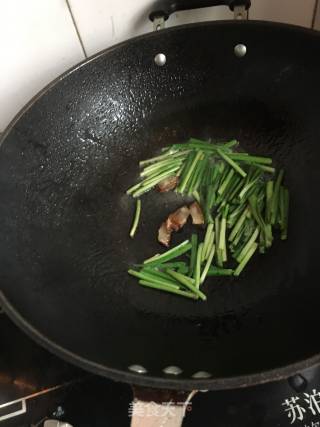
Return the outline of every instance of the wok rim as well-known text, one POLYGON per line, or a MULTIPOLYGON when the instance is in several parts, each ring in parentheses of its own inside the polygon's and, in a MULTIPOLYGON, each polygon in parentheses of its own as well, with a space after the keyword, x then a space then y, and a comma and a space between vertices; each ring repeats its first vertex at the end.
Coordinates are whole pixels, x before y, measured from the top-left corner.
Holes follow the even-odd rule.
MULTIPOLYGON (((128 371, 108 367, 80 356, 64 348, 48 338, 26 320, 12 305, 0 289, 0 307, 3 311, 13 322, 18 327, 35 342, 53 354, 71 364, 94 374, 118 381, 140 386, 164 389, 185 390, 217 390, 243 388, 247 387, 285 379, 306 369, 320 365, 320 353, 291 364, 256 373, 229 377, 199 379, 171 377, 162 377, 145 374, 139 374, 128 371)), ((68 69, 49 83, 28 101, 13 118, 0 136, 0 146, 22 116, 46 93, 69 75, 98 58, 105 55, 130 43, 149 38, 157 37, 159 33, 155 32, 151 32, 126 40, 102 50, 68 69)), ((288 30, 292 30, 320 38, 320 32, 313 29, 290 24, 257 20, 240 21, 228 20, 220 20, 180 25, 164 29, 160 33, 182 31, 186 29, 209 26, 252 25, 260 25, 268 27, 280 27, 288 30)))
MULTIPOLYGON (((0 147, 18 120, 35 104, 35 102, 39 99, 59 82, 63 80, 69 75, 98 58, 105 55, 130 43, 145 39, 160 36, 158 31, 150 31, 150 32, 125 40, 100 51, 72 66, 55 78, 41 89, 18 111, 0 135, 0 147)), ((228 20, 208 21, 196 23, 186 24, 165 28, 160 31, 160 34, 185 30, 183 29, 211 26, 240 26, 244 25, 248 26, 253 25, 253 26, 257 25, 269 27, 278 27, 303 33, 320 38, 320 31, 313 29, 291 24, 260 20, 251 20, 253 19, 245 21, 239 20, 228 20)))
POLYGON ((108 367, 80 356, 62 347, 58 344, 48 338, 35 328, 20 315, 9 302, 0 290, 0 303, 4 312, 13 322, 17 326, 31 338, 35 342, 53 354, 69 363, 93 374, 109 378, 111 380, 124 382, 132 385, 162 389, 185 390, 208 390, 215 391, 220 390, 244 388, 280 380, 286 379, 308 368, 320 365, 320 353, 292 364, 273 369, 252 374, 229 377, 198 379, 192 379, 169 377, 159 377, 147 374, 138 374, 128 371, 108 367))

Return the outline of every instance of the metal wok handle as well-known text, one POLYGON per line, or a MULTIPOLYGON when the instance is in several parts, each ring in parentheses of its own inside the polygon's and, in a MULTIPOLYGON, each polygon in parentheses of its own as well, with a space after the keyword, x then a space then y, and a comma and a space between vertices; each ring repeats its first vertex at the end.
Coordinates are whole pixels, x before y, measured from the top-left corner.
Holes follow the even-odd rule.
POLYGON ((154 5, 152 11, 149 15, 150 20, 153 21, 160 18, 167 20, 171 14, 177 11, 188 10, 207 7, 224 5, 229 7, 234 12, 234 8, 243 7, 248 10, 251 5, 251 0, 157 0, 154 5))

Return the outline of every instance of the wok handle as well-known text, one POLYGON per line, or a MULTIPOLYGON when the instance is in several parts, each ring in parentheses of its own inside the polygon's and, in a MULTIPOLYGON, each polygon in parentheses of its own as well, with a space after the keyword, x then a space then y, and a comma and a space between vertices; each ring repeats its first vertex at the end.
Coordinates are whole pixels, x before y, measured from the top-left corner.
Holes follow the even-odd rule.
POLYGON ((251 0, 157 0, 154 5, 152 11, 149 15, 149 19, 153 21, 158 18, 163 18, 167 20, 171 14, 177 11, 188 10, 207 7, 224 5, 229 7, 233 12, 234 7, 243 6, 248 10, 251 5, 251 0))
POLYGON ((139 388, 134 388, 134 399, 131 405, 131 427, 181 427, 186 411, 191 409, 191 400, 196 393, 196 391, 188 392, 183 392, 163 390, 150 389, 138 387, 139 388))

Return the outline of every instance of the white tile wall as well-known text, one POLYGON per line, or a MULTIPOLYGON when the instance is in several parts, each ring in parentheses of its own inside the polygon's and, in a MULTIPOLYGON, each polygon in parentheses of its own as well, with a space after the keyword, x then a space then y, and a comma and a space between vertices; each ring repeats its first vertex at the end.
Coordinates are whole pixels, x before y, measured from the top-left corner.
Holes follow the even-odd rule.
MULTIPOLYGON (((0 78, 0 132, 4 128, 17 112, 34 94, 55 77, 85 57, 76 30, 76 25, 86 53, 89 56, 109 46, 129 38, 152 30, 152 26, 148 19, 148 14, 154 0, 68 0, 74 23, 66 0, 0 0, 0 49, 1 55, 0 78)), ((263 19, 290 23, 310 27, 312 22, 316 0, 253 0, 249 19, 263 19)), ((200 21, 232 18, 231 12, 226 7, 216 7, 176 13, 167 22, 168 26, 200 21)), ((316 26, 320 29, 320 9, 315 20, 316 26)))
POLYGON ((252 0, 252 6, 250 9, 250 19, 268 20, 293 24, 307 27, 311 27, 316 0, 252 0))
POLYGON ((37 92, 54 78, 70 67, 84 58, 80 43, 74 28, 65 0, 0 0, 0 9, 1 22, 0 29, 0 49, 1 55, 0 78, 0 130, 2 130, 25 103, 37 92))
POLYGON ((319 30, 320 30, 320 1, 318 0, 316 5, 314 19, 313 28, 319 30))

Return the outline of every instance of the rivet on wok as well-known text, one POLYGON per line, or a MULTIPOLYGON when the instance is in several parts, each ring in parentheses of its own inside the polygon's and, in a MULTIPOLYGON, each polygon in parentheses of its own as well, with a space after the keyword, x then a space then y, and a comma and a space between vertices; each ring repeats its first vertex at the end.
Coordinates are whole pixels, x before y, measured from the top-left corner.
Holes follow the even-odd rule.
POLYGON ((247 49, 245 45, 243 44, 237 44, 234 48, 234 52, 236 56, 240 58, 240 57, 244 57, 246 55, 247 51, 247 49))
POLYGON ((165 374, 172 375, 179 375, 183 372, 182 369, 176 366, 169 366, 165 368, 164 367, 163 371, 165 374))
POLYGON ((154 57, 154 61, 156 65, 160 66, 164 66, 166 62, 166 58, 165 54, 161 53, 159 53, 154 57))
POLYGON ((128 367, 130 368, 127 368, 133 372, 141 374, 146 374, 147 372, 146 368, 144 368, 144 367, 140 365, 135 364, 128 367))
POLYGON ((212 377, 211 376, 211 374, 205 371, 200 371, 196 372, 196 373, 192 375, 192 378, 199 379, 203 379, 212 377))

